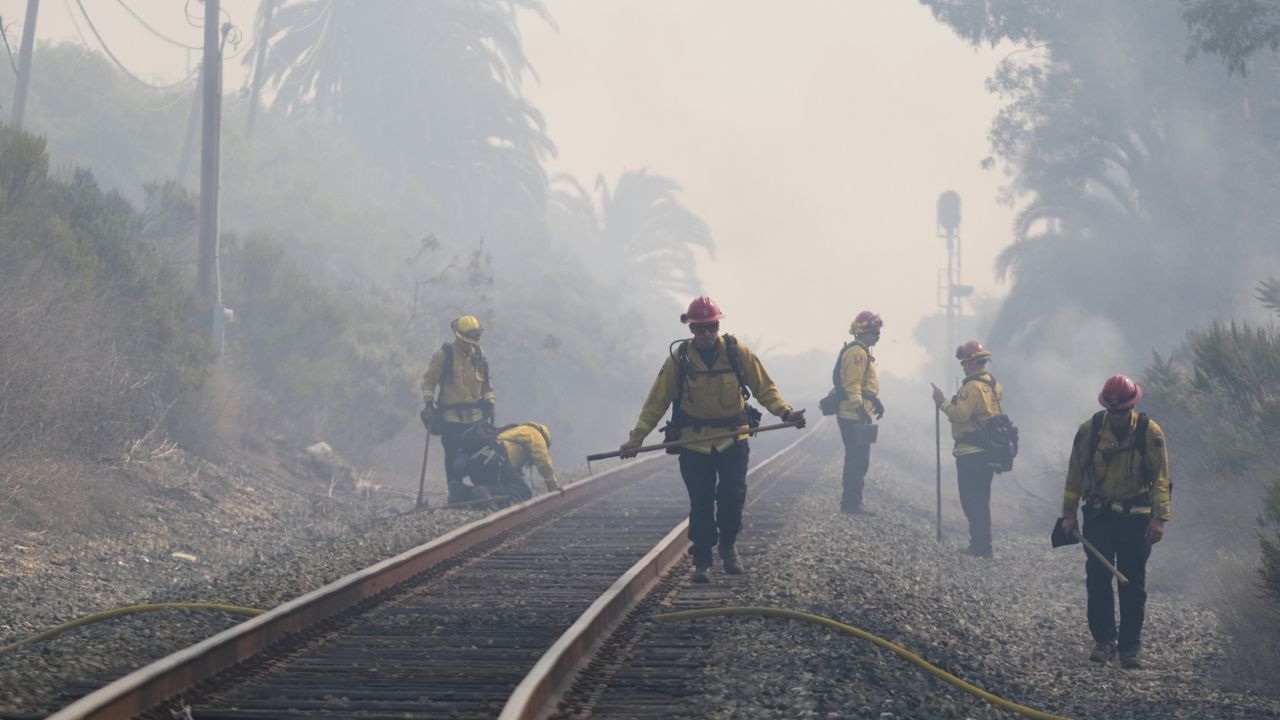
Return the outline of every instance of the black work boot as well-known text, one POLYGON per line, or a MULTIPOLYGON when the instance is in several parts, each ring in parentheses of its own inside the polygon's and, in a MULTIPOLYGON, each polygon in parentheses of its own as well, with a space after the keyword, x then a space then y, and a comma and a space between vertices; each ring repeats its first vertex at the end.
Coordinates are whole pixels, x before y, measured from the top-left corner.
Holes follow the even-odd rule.
POLYGON ((738 575, 743 573, 744 569, 740 555, 733 544, 719 544, 719 553, 723 563, 725 573, 729 575, 738 575))
POLYGON ((1089 661, 1105 665, 1111 660, 1117 650, 1114 642, 1108 641, 1106 642, 1097 642, 1093 650, 1089 656, 1089 661))
POLYGON ((1120 664, 1122 668, 1129 669, 1139 669, 1144 666, 1140 658, 1140 646, 1136 646, 1132 648, 1120 651, 1120 664))
POLYGON ((710 568, 710 562, 703 564, 695 563, 694 567, 694 571, 691 578, 693 583, 704 584, 710 582, 709 572, 710 568))

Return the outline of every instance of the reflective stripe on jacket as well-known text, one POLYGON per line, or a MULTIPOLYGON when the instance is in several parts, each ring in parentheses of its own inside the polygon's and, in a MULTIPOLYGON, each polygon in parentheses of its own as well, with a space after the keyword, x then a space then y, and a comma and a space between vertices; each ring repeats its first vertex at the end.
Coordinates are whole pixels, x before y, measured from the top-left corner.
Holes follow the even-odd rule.
POLYGON ((1063 495, 1063 517, 1075 517, 1082 495, 1118 501, 1136 499, 1145 503, 1149 497, 1155 518, 1167 521, 1171 519, 1171 506, 1167 451, 1162 430, 1155 421, 1149 419, 1145 440, 1147 472, 1142 471, 1142 455, 1135 444, 1137 413, 1130 411, 1129 430, 1123 441, 1117 441, 1108 418, 1104 418, 1094 458, 1087 458, 1092 438, 1092 420, 1083 423, 1075 436, 1063 495), (1093 488, 1086 488, 1086 470, 1092 467, 1093 488))
MULTIPOLYGON (((696 347, 691 345, 688 354, 690 366, 680 407, 692 418, 695 426, 697 419, 717 419, 730 418, 743 414, 745 405, 737 379, 726 354, 724 338, 719 336, 711 368, 706 365, 696 347)), ((657 426, 676 396, 679 371, 676 358, 668 356, 650 390, 630 439, 639 443, 657 426)), ((745 344, 739 341, 738 346, 745 383, 759 404, 776 416, 780 416, 790 409, 762 365, 745 344)), ((726 427, 682 427, 679 439, 687 440, 730 432, 726 427)), ((697 452, 710 453, 713 449, 724 450, 736 441, 731 437, 717 441, 699 442, 686 447, 697 452)))
POLYGON ((483 350, 478 346, 455 339, 452 345, 453 362, 452 377, 442 379, 445 361, 443 348, 438 348, 432 357, 429 366, 422 379, 421 386, 424 403, 434 400, 437 386, 442 386, 438 402, 442 409, 442 416, 445 422, 456 423, 476 423, 484 417, 483 410, 477 407, 449 408, 450 405, 473 405, 483 400, 493 402, 495 397, 492 387, 485 382, 480 363, 484 361, 483 350))
POLYGON ((983 452, 982 448, 960 439, 966 435, 979 430, 982 425, 993 416, 999 414, 1002 401, 1002 388, 986 370, 966 378, 958 392, 949 400, 944 402, 940 408, 950 422, 952 437, 955 442, 953 455, 958 457, 983 452), (994 388, 989 383, 994 384, 994 388))

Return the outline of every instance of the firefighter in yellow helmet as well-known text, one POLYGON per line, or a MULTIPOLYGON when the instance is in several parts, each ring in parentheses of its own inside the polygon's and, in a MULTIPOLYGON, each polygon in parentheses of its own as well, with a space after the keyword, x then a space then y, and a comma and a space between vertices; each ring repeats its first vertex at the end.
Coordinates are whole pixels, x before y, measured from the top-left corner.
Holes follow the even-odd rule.
POLYGON ((1064 491, 1061 526, 1065 534, 1072 537, 1077 530, 1077 509, 1083 502, 1083 536, 1129 580, 1118 587, 1120 623, 1117 634, 1111 571, 1091 555, 1086 555, 1087 618, 1095 644, 1089 660, 1105 665, 1118 650, 1122 668, 1140 668, 1141 632, 1144 621, 1146 596, 1145 585, 1146 564, 1153 545, 1163 538, 1165 523, 1171 519, 1171 486, 1165 440, 1161 428, 1145 414, 1133 410, 1143 395, 1139 386, 1127 376, 1118 373, 1107 380, 1097 399, 1104 409, 1082 424, 1075 435, 1064 491))
POLYGON ((1002 412, 1003 388, 985 368, 993 355, 978 342, 970 340, 956 349, 956 358, 960 361, 965 377, 961 387, 954 397, 948 400, 939 388, 933 386, 933 399, 949 421, 954 441, 954 449, 961 506, 969 523, 970 543, 965 553, 980 557, 992 558, 990 498, 994 470, 987 452, 978 438, 985 423, 1002 412))
POLYGON ((746 480, 749 451, 746 435, 701 442, 697 439, 736 429, 747 429, 758 422, 759 412, 745 402, 751 394, 773 415, 804 425, 804 411, 790 408, 757 358, 746 346, 731 335, 719 336, 720 307, 705 295, 694 300, 680 320, 688 325, 694 338, 674 342, 644 404, 637 423, 620 450, 621 458, 634 457, 646 436, 655 428, 669 406, 673 408, 671 421, 664 430, 667 440, 696 441, 678 449, 680 471, 690 497, 689 534, 695 571, 693 582, 709 582, 708 572, 712 564, 712 549, 718 545, 726 574, 743 573, 743 565, 735 544, 742 525, 742 513, 747 491, 746 480))
POLYGON ((450 503, 464 502, 473 499, 457 467, 462 434, 472 425, 483 420, 494 422, 495 396, 490 379, 489 366, 480 342, 483 329, 478 319, 471 315, 464 315, 451 322, 454 340, 441 346, 433 355, 421 383, 424 406, 421 416, 424 424, 431 433, 440 436, 445 455, 446 477, 450 503))
POLYGON ((554 468, 549 451, 551 444, 551 431, 545 424, 529 422, 510 427, 501 431, 498 435, 498 440, 504 447, 510 464, 516 471, 523 472, 526 467, 535 467, 543 479, 548 491, 560 490, 561 486, 554 468))
POLYGON ((869 468, 870 444, 861 431, 869 428, 859 427, 872 424, 872 414, 878 419, 884 415, 884 407, 879 398, 879 383, 871 348, 878 343, 883 325, 880 316, 870 311, 863 311, 857 315, 849 330, 855 339, 844 346, 838 359, 838 387, 844 391, 844 397, 838 405, 837 420, 845 450, 842 480, 841 512, 853 514, 863 513, 863 492, 865 477, 869 468))

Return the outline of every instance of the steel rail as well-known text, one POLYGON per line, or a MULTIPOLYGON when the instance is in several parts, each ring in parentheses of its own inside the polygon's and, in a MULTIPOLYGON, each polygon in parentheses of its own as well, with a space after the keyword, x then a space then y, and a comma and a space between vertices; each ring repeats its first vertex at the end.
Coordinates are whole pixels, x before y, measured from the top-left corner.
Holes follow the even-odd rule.
MULTIPOLYGON (((512 693, 497 720, 537 720, 548 716, 554 709, 554 704, 580 671, 634 608, 639 604, 682 557, 691 543, 687 537, 688 520, 686 519, 671 530, 659 543, 625 573, 582 614, 541 657, 512 693)), ((811 436, 826 422, 824 417, 813 429, 755 466, 748 473, 749 477, 766 468, 811 436)))
POLYGON ((97 690, 49 716, 49 720, 111 720, 132 718, 173 699, 201 682, 254 657, 276 643, 365 602, 470 549, 526 525, 543 516, 613 488, 629 470, 656 457, 610 469, 566 486, 563 493, 550 493, 513 506, 453 530, 422 545, 358 571, 280 605, 270 611, 145 666, 97 690))

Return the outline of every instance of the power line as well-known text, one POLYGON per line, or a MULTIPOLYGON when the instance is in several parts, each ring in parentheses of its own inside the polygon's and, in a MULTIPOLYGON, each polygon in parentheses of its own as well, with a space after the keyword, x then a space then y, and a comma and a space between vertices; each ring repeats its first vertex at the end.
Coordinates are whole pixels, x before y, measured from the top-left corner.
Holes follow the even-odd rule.
POLYGON ((140 24, 155 36, 172 45, 189 50, 200 50, 200 47, 184 43, 173 39, 162 33, 150 24, 122 0, 116 0, 118 4, 122 7, 140 24))
POLYGON ((110 49, 92 21, 81 0, 74 0, 91 31, 107 55, 119 69, 132 79, 140 84, 153 89, 164 90, 172 89, 188 83, 194 76, 194 71, 181 81, 168 85, 160 86, 151 84, 137 76, 124 65, 110 49))
POLYGON ((14 59, 10 44, 9 44, 7 36, 7 28, 4 27, 2 19, 0 19, 0 38, 2 38, 9 60, 15 76, 19 75, 14 59))

